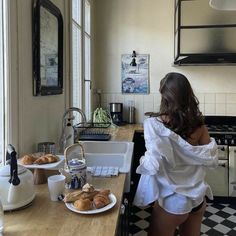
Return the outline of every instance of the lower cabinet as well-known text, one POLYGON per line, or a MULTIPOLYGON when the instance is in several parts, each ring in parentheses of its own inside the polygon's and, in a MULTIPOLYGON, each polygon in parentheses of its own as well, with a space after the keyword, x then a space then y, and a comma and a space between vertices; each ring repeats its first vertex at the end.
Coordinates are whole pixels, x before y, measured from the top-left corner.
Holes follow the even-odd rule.
POLYGON ((139 161, 141 157, 142 156, 143 156, 146 150, 145 145, 144 136, 143 132, 135 132, 133 140, 134 144, 133 160, 132 164, 131 179, 130 198, 132 203, 136 192, 137 186, 140 178, 140 174, 138 174, 137 175, 136 170, 139 165, 139 161))
POLYGON ((124 193, 123 197, 120 211, 119 224, 118 230, 116 236, 129 236, 129 231, 130 221, 131 211, 130 213, 131 208, 130 195, 130 193, 124 193))
POLYGON ((136 170, 139 164, 139 160, 142 155, 144 155, 144 154, 146 150, 145 145, 144 136, 143 132, 135 132, 133 140, 134 144, 133 159, 131 170, 131 181, 130 192, 128 193, 124 193, 123 200, 122 199, 121 214, 119 220, 119 227, 117 232, 117 236, 128 236, 130 231, 130 223, 132 211, 132 204, 136 191, 139 180, 140 179, 140 175, 136 173, 136 170))

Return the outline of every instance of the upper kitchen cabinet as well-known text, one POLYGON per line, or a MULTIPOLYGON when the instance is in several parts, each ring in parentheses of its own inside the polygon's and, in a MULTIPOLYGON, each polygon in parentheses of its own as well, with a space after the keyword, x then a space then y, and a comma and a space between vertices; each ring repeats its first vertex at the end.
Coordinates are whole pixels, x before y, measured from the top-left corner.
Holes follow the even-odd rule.
POLYGON ((236 10, 221 10, 213 8, 209 5, 209 0, 175 0, 175 29, 174 34, 175 38, 174 47, 175 45, 174 56, 174 65, 195 65, 224 64, 235 65, 236 61, 236 10))

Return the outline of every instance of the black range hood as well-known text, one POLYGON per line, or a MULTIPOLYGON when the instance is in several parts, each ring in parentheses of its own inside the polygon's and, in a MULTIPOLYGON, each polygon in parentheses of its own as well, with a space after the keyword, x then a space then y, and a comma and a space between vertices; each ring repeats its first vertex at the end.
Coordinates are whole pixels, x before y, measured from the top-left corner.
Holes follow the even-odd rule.
POLYGON ((233 63, 236 63, 236 53, 227 54, 223 54, 218 53, 214 54, 193 54, 186 56, 181 56, 177 58, 174 62, 175 65, 180 65, 178 66, 185 65, 190 65, 188 66, 195 65, 212 65, 216 64, 220 65, 236 65, 236 64, 233 63))
POLYGON ((214 64, 219 65, 236 65, 236 11, 222 11, 214 9, 209 6, 209 0, 175 0, 175 29, 174 34, 175 38, 174 49, 174 65, 210 65, 214 64))

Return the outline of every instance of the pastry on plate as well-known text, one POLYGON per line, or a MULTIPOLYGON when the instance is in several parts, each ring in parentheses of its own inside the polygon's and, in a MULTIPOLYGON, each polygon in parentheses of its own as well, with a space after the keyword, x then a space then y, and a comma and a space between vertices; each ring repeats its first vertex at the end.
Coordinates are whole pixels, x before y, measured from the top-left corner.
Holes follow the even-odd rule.
POLYGON ((85 192, 94 192, 95 189, 94 189, 93 185, 92 185, 88 183, 87 183, 82 187, 82 191, 85 192))
POLYGON ((47 164, 56 162, 58 161, 58 157, 55 155, 51 154, 47 154, 38 158, 34 161, 34 164, 39 164, 39 165, 43 164, 47 164))
POLYGON ((98 192, 101 194, 107 195, 107 197, 110 193, 110 189, 102 189, 98 192))
POLYGON ((86 199, 93 200, 94 196, 100 192, 96 190, 92 191, 94 192, 82 192, 81 196, 80 194, 80 199, 86 199))
POLYGON ((82 190, 75 190, 77 191, 70 192, 66 194, 63 200, 66 203, 73 202, 80 199, 88 199, 92 201, 95 195, 99 193, 99 191, 95 190, 92 192, 85 192, 82 190))
POLYGON ((81 190, 77 190, 77 191, 70 192, 66 194, 63 200, 65 203, 73 202, 80 199, 80 196, 83 192, 81 190))
POLYGON ((29 165, 33 164, 36 159, 31 155, 30 154, 26 154, 28 155, 24 155, 21 159, 21 161, 20 159, 21 164, 25 165, 29 165))
POLYGON ((83 211, 91 210, 93 208, 93 204, 92 201, 91 201, 88 199, 78 199, 80 200, 76 200, 74 203, 74 207, 78 210, 83 211))
POLYGON ((110 190, 108 191, 109 190, 104 191, 106 190, 102 191, 99 192, 99 193, 94 196, 93 201, 94 206, 98 209, 104 207, 110 203, 111 201, 109 197, 110 190))

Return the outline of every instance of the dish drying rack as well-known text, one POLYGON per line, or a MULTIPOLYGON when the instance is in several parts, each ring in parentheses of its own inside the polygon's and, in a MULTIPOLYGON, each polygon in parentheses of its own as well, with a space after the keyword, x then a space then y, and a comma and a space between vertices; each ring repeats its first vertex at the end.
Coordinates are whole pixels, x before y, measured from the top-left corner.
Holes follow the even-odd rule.
POLYGON ((74 126, 75 129, 77 134, 77 140, 89 140, 106 141, 110 139, 111 137, 110 132, 109 134, 108 128, 110 127, 111 123, 99 123, 87 122, 83 122, 74 126))

